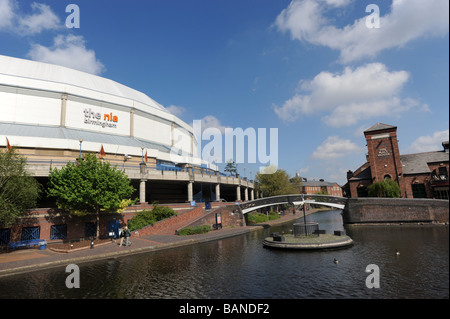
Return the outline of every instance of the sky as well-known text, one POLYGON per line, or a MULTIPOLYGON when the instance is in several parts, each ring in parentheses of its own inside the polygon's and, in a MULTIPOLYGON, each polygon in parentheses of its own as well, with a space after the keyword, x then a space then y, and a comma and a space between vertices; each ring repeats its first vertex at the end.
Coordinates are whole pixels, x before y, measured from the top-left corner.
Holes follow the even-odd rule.
MULTIPOLYGON (((66 66, 113 80, 146 94, 186 122, 201 121, 203 129, 214 128, 225 134, 227 129, 256 132, 258 142, 265 136, 268 144, 257 145, 256 160, 247 154, 238 163, 239 174, 251 178, 271 159, 290 175, 345 184, 347 170, 355 170, 365 162, 366 147, 363 131, 377 123, 397 126, 400 154, 442 150, 442 141, 449 139, 449 0, 443 0, 218 0, 94 0, 36 0, 0 0, 0 54, 66 66)), ((217 152, 216 162, 222 170, 227 160, 225 152, 217 152)), ((213 139, 203 135, 202 148, 211 146, 213 139)))

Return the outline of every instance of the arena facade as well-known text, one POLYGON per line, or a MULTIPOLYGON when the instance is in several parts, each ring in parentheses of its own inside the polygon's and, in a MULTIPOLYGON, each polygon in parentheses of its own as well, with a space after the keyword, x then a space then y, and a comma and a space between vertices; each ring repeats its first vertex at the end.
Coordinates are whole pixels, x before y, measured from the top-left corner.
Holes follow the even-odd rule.
POLYGON ((161 203, 176 203, 198 201, 240 201, 254 198, 254 184, 237 176, 228 176, 218 171, 216 166, 198 157, 198 146, 192 127, 171 113, 158 103, 143 93, 108 79, 60 66, 10 57, 0 55, 0 148, 15 147, 18 152, 27 158, 29 171, 43 183, 48 176, 50 167, 61 167, 85 153, 94 153, 124 170, 136 187, 141 203, 157 201, 161 203))

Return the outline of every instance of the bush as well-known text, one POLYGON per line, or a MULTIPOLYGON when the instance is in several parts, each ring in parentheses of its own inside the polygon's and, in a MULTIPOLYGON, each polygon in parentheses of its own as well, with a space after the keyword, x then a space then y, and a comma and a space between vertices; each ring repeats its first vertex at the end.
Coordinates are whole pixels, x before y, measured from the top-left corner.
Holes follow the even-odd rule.
POLYGON ((271 213, 270 211, 268 215, 269 219, 269 220, 273 220, 280 219, 280 215, 278 213, 271 211, 271 213))
POLYGON ((182 236, 198 234, 201 234, 209 232, 211 230, 210 226, 206 225, 202 225, 200 226, 186 227, 177 232, 178 235, 182 236))
POLYGON ((136 216, 129 220, 128 224, 128 228, 132 231, 145 227, 149 225, 152 225, 157 222, 171 217, 176 215, 173 209, 169 208, 170 207, 159 206, 155 203, 152 210, 145 210, 138 212, 136 216))
POLYGON ((253 214, 249 214, 248 217, 248 221, 250 225, 252 224, 256 224, 266 222, 269 220, 268 216, 265 214, 259 213, 255 213, 253 214))
POLYGON ((248 221, 250 225, 252 224, 256 224, 266 222, 270 220, 275 220, 280 218, 279 214, 275 212, 272 211, 267 214, 267 215, 263 213, 259 213, 249 214, 248 217, 248 221))
POLYGON ((368 187, 368 196, 371 197, 381 197, 396 198, 400 198, 401 194, 401 190, 398 184, 394 181, 390 179, 386 179, 386 180, 379 182, 377 182, 373 184, 368 187))

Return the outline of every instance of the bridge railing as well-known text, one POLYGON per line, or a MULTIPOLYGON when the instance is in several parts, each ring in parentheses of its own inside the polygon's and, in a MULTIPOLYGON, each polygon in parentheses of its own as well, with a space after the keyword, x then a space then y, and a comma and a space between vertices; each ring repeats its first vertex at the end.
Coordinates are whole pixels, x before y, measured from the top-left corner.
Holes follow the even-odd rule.
POLYGON ((283 195, 264 198, 258 199, 240 204, 241 210, 248 209, 254 207, 273 205, 277 205, 286 203, 289 204, 293 204, 296 202, 302 202, 305 200, 313 200, 318 202, 338 204, 345 205, 347 201, 347 198, 327 195, 305 194, 294 194, 290 195, 283 195))

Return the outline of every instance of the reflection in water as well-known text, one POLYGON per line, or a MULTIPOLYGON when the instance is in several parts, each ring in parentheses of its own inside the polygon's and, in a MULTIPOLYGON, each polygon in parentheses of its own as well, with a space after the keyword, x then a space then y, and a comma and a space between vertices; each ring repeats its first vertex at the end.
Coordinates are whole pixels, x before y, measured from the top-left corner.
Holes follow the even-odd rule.
MULTIPOLYGON (((67 289, 65 285, 66 273, 64 267, 0 279, 0 298, 168 298, 172 299, 245 298, 410 298, 449 298, 449 239, 447 226, 415 225, 389 226, 345 226, 346 233, 355 241, 352 247, 339 250, 306 252, 264 249, 261 241, 272 232, 289 233, 294 222, 236 237, 202 244, 88 263, 80 264, 81 289, 67 289), (380 288, 368 289, 364 283, 368 275, 365 271, 368 264, 377 264, 380 270, 380 288), (395 255, 396 248, 401 252, 400 256, 395 255), (333 262, 334 258, 339 260, 338 265, 333 262)), ((344 230, 340 211, 327 211, 308 216, 308 221, 319 222, 320 228, 329 231, 344 230)))

